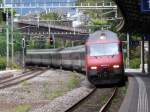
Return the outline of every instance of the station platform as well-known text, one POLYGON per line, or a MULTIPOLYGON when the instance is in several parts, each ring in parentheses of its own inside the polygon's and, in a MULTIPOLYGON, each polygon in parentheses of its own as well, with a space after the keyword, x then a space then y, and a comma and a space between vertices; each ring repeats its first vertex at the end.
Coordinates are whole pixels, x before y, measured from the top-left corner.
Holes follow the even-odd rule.
POLYGON ((128 69, 127 68, 126 73, 128 76, 129 83, 127 91, 127 93, 121 106, 119 112, 150 112, 150 75, 141 73, 141 71, 139 68, 138 70, 132 69, 128 69))
MULTIPOLYGON (((142 71, 142 69, 140 68, 138 69, 125 69, 125 72, 128 73, 141 73, 142 71)), ((147 69, 145 67, 145 71, 147 74, 147 69)))

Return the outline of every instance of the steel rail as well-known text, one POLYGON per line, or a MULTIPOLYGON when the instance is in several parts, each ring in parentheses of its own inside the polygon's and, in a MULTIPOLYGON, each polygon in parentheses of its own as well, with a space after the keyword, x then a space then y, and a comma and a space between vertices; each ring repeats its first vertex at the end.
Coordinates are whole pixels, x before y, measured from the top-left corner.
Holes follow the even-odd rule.
POLYGON ((28 74, 20 76, 18 79, 18 77, 14 77, 13 80, 12 78, 10 82, 8 81, 5 82, 0 84, 0 89, 2 89, 13 86, 25 81, 33 78, 45 72, 45 71, 46 70, 42 71, 38 70, 40 71, 34 71, 35 73, 34 75, 32 71, 31 73, 27 75, 28 74))
POLYGON ((14 76, 13 74, 9 73, 5 73, 5 76, 1 76, 0 79, 0 83, 3 79, 4 80, 8 79, 14 76))
MULTIPOLYGON (((99 112, 105 112, 109 109, 109 105, 110 105, 117 92, 117 89, 119 88, 115 88, 112 94, 107 101, 102 107, 99 112)), ((78 102, 65 111, 65 112, 69 112, 74 110, 74 108, 75 110, 77 106, 81 104, 93 94, 97 89, 95 87, 88 95, 84 97, 78 102)))
POLYGON ((75 108, 75 107, 79 105, 83 102, 94 93, 97 89, 98 88, 93 88, 93 90, 79 101, 69 108, 64 112, 69 112, 75 108))
POLYGON ((108 100, 102 107, 99 112, 107 112, 107 111, 109 108, 110 104, 111 104, 113 99, 116 95, 118 88, 115 88, 111 96, 108 100))
POLYGON ((14 80, 14 79, 18 79, 24 77, 22 76, 26 76, 32 73, 34 73, 34 71, 28 71, 28 72, 17 74, 19 75, 15 77, 11 77, 5 80, 4 78, 4 80, 0 80, 0 84, 6 83, 14 80))

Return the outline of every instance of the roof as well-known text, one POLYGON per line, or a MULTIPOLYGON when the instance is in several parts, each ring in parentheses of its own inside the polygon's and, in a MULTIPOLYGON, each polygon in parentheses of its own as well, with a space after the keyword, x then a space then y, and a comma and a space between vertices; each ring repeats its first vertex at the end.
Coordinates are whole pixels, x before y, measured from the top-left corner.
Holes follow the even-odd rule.
POLYGON ((88 41, 93 40, 91 41, 96 40, 100 40, 100 37, 104 35, 105 36, 107 40, 118 40, 117 34, 111 31, 107 30, 99 30, 91 34, 90 35, 88 39, 88 41))
POLYGON ((114 0, 118 6, 121 11, 124 18, 124 21, 117 27, 118 31, 135 33, 134 32, 138 33, 136 32, 143 34, 150 34, 150 13, 146 13, 141 11, 141 0, 114 0))
POLYGON ((80 45, 78 46, 63 48, 49 49, 33 49, 27 50, 27 54, 29 55, 30 54, 48 54, 59 53, 57 52, 62 53, 76 52, 82 52, 80 51, 84 52, 85 50, 85 46, 84 45, 80 45))

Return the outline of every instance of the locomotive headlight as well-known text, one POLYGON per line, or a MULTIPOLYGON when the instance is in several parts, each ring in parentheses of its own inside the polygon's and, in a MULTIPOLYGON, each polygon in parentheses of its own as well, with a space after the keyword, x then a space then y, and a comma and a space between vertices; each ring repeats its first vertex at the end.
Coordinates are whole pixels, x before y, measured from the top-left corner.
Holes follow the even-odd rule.
POLYGON ((121 66, 117 65, 113 65, 113 68, 119 68, 121 66))
POLYGON ((90 69, 93 70, 97 70, 97 66, 91 66, 90 69))

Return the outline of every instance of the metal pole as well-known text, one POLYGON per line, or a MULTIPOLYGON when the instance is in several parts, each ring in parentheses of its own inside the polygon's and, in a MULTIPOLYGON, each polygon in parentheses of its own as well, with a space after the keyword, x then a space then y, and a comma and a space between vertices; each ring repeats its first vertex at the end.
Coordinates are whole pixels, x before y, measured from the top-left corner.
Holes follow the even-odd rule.
POLYGON ((51 30, 50 26, 50 22, 49 24, 49 28, 48 26, 49 30, 49 39, 50 37, 51 30))
POLYGON ((74 41, 72 41, 72 48, 74 45, 74 41))
POLYGON ((61 47, 64 48, 64 41, 62 37, 61 40, 61 47))
POLYGON ((129 67, 130 63, 129 65, 130 57, 130 37, 128 32, 127 35, 127 60, 126 64, 129 69, 129 67))
POLYGON ((148 58, 147 56, 148 62, 148 69, 147 67, 148 71, 147 69, 149 75, 150 73, 150 40, 148 40, 148 58))
POLYGON ((14 43, 13 30, 13 8, 11 8, 11 39, 12 51, 12 65, 14 62, 14 43))
POLYGON ((76 29, 74 26, 74 36, 76 33, 76 31, 75 33, 76 29))
POLYGON ((8 10, 6 9, 7 10, 6 13, 6 28, 7 26, 6 30, 6 34, 7 42, 6 40, 7 50, 6 48, 7 54, 6 53, 7 56, 7 68, 9 68, 9 30, 8 26, 9 28, 8 17, 8 10))
POLYGON ((25 37, 23 37, 22 40, 22 69, 24 73, 25 71, 25 45, 26 47, 25 42, 25 37))
POLYGON ((38 12, 37 17, 37 23, 39 29, 40 16, 38 12))
POLYGON ((118 12, 116 8, 115 15, 116 20, 118 16, 118 12))
POLYGON ((144 60, 144 37, 142 37, 141 46, 141 63, 142 69, 142 73, 145 73, 144 60))
POLYGON ((3 0, 4 8, 4 13, 6 11, 5 6, 6 4, 6 0, 3 0))
POLYGON ((56 42, 55 44, 55 38, 54 33, 52 36, 53 40, 54 48, 56 48, 56 44, 55 46, 56 42))
MULTIPOLYGON (((21 17, 23 14, 23 8, 21 8, 21 17)), ((22 7, 22 0, 21 0, 20 4, 22 7)))

